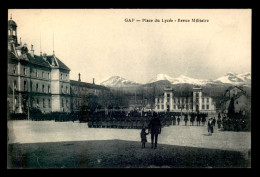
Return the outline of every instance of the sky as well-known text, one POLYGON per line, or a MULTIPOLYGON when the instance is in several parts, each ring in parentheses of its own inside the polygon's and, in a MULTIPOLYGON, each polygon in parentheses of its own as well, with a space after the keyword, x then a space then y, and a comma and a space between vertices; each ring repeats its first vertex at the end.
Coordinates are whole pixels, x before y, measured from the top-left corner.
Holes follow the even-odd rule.
POLYGON ((91 82, 94 77, 97 84, 109 77, 114 76, 120 76, 126 79, 140 83, 146 83, 157 75, 162 73, 174 77, 182 75, 198 79, 215 79, 224 75, 229 72, 240 74, 242 73, 251 72, 251 10, 247 9, 213 9, 209 10, 189 9, 104 9, 9 9, 8 14, 8 20, 12 14, 12 19, 18 24, 17 33, 19 42, 26 43, 29 48, 33 43, 36 56, 40 54, 40 46, 43 53, 50 55, 55 51, 55 55, 71 69, 70 74, 70 80, 78 80, 78 73, 80 73, 82 82, 91 82), (209 22, 178 22, 181 19, 205 19, 209 22), (142 22, 143 19, 151 19, 153 22, 142 22), (165 23, 166 19, 174 21, 165 23), (161 22, 154 22, 157 18, 161 22), (137 22, 138 19, 142 21, 137 22))

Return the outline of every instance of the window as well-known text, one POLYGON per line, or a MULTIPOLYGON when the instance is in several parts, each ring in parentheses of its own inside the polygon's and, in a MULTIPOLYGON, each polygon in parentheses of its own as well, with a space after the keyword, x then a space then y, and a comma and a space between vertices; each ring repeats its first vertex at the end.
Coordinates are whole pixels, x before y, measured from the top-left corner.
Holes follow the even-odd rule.
POLYGON ((42 72, 42 78, 44 78, 44 72, 42 72))
POLYGON ((66 85, 66 93, 69 93, 68 88, 66 85))
POLYGON ((24 69, 24 75, 26 75, 26 68, 24 66, 23 71, 24 69))
POLYGON ((50 109, 51 107, 51 100, 49 98, 48 103, 50 109))
POLYGON ((62 107, 64 107, 64 103, 62 98, 62 107))
POLYGON ((199 97, 199 93, 196 93, 196 97, 199 97))
POLYGON ((39 104, 39 99, 37 99, 37 107, 39 104))
POLYGON ((61 93, 63 93, 63 84, 61 87, 61 93))
POLYGON ((16 66, 14 66, 13 69, 14 75, 16 72, 16 66))
POLYGON ((164 109, 164 105, 161 105, 161 108, 164 109))
POLYGON ((193 106, 191 104, 190 107, 191 111, 193 108, 193 106))
POLYGON ((167 102, 169 103, 170 102, 170 98, 167 98, 167 102))
POLYGON ((63 79, 63 75, 61 73, 61 81, 63 79))
POLYGON ((209 98, 207 98, 207 104, 209 102, 209 98))
POLYGON ((42 92, 44 92, 44 85, 42 85, 42 92))
POLYGON ((38 92, 38 82, 36 85, 36 92, 38 92))
POLYGON ((45 99, 43 99, 43 108, 45 108, 45 99))
POLYGON ((14 81, 14 88, 16 91, 17 88, 17 84, 15 79, 14 81))
POLYGON ((48 86, 48 93, 50 93, 50 86, 48 86))
POLYGON ((209 105, 207 105, 207 109, 209 109, 209 105))
POLYGON ((167 94, 167 97, 170 97, 170 94, 167 94))
POLYGON ((202 105, 202 109, 205 109, 205 105, 202 105))
POLYGON ((176 109, 176 105, 174 105, 174 109, 176 109))
POLYGON ((236 101, 236 104, 238 104, 238 101, 236 101))
POLYGON ((50 79, 50 73, 48 73, 48 79, 50 79))
POLYGON ((28 82, 24 81, 24 91, 27 91, 27 83, 28 82))
POLYGON ((174 103, 176 103, 176 99, 174 97, 174 103))
POLYGON ((202 102, 204 102, 204 98, 202 98, 202 102))

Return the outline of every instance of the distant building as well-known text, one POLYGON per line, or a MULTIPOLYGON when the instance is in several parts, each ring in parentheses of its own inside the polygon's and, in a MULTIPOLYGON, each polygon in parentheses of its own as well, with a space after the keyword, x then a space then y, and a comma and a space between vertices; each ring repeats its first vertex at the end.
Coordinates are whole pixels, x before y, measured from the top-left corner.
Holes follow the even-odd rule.
POLYGON ((39 108, 43 112, 70 112, 75 109, 77 103, 75 100, 81 99, 83 94, 78 94, 75 90, 79 89, 81 93, 99 94, 100 90, 106 90, 106 88, 101 86, 95 85, 93 79, 93 84, 85 83, 80 81, 70 81, 70 69, 59 59, 54 54, 50 55, 40 53, 40 55, 35 55, 34 53, 33 44, 29 52, 26 44, 22 45, 22 42, 18 43, 17 38, 17 25, 11 18, 8 22, 8 95, 9 111, 16 113, 26 113, 29 107, 39 108))
POLYGON ((79 73, 79 77, 78 81, 72 80, 70 80, 71 100, 71 110, 74 111, 79 111, 80 107, 83 106, 84 106, 84 98, 85 98, 89 95, 97 95, 97 96, 101 94, 109 91, 109 89, 105 87, 100 85, 96 85, 94 82, 94 78, 93 80, 93 84, 84 82, 81 82, 80 75, 79 73))
POLYGON ((204 93, 202 91, 201 87, 194 87, 192 92, 182 93, 174 93, 174 90, 171 88, 165 88, 164 90, 164 94, 155 98, 155 111, 160 112, 197 112, 214 113, 216 112, 215 105, 212 98, 204 93))
POLYGON ((249 95, 240 87, 236 86, 233 86, 226 90, 225 94, 224 92, 224 97, 221 104, 222 110, 224 113, 228 113, 228 108, 230 104, 231 98, 235 99, 234 100, 234 105, 235 111, 236 113, 240 112, 249 111, 251 110, 251 99, 249 95))

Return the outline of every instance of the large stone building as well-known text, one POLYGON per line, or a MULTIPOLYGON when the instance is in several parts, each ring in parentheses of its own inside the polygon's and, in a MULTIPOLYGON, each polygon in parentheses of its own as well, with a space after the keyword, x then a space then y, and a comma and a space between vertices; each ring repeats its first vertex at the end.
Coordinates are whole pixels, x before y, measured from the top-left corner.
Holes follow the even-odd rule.
POLYGON ((155 98, 155 111, 160 112, 199 112, 210 113, 214 113, 216 112, 215 105, 212 98, 204 93, 202 91, 201 87, 194 87, 192 92, 180 93, 174 93, 173 89, 171 88, 165 88, 164 91, 163 95, 159 96, 155 98))
POLYGON ((84 90, 90 93, 98 94, 100 90, 106 90, 106 88, 92 84, 86 83, 79 81, 70 81, 70 70, 54 53, 51 55, 44 54, 36 55, 32 44, 29 52, 26 44, 18 43, 17 38, 17 25, 11 18, 8 22, 8 96, 9 110, 15 113, 26 113, 29 107, 34 107, 38 108, 43 112, 71 112, 75 107, 76 111, 76 96, 80 99, 82 95, 75 94, 75 89, 80 85, 80 90, 84 90))

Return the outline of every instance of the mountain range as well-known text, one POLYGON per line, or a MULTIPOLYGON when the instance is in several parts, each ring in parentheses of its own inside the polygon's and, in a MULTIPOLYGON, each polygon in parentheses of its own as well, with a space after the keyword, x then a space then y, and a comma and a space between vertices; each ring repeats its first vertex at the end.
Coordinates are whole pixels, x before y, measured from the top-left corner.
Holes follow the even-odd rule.
POLYGON ((150 84, 155 83, 159 81, 166 81, 170 83, 168 84, 175 85, 183 84, 196 85, 206 86, 209 85, 237 85, 242 86, 251 87, 251 73, 238 74, 229 72, 223 76, 220 77, 214 80, 198 79, 193 78, 183 75, 178 76, 180 77, 172 77, 166 74, 158 74, 155 78, 151 79, 148 83, 144 84, 137 83, 133 81, 128 80, 119 76, 113 76, 107 79, 106 79, 102 82, 99 84, 108 87, 133 87, 137 86, 150 84))

